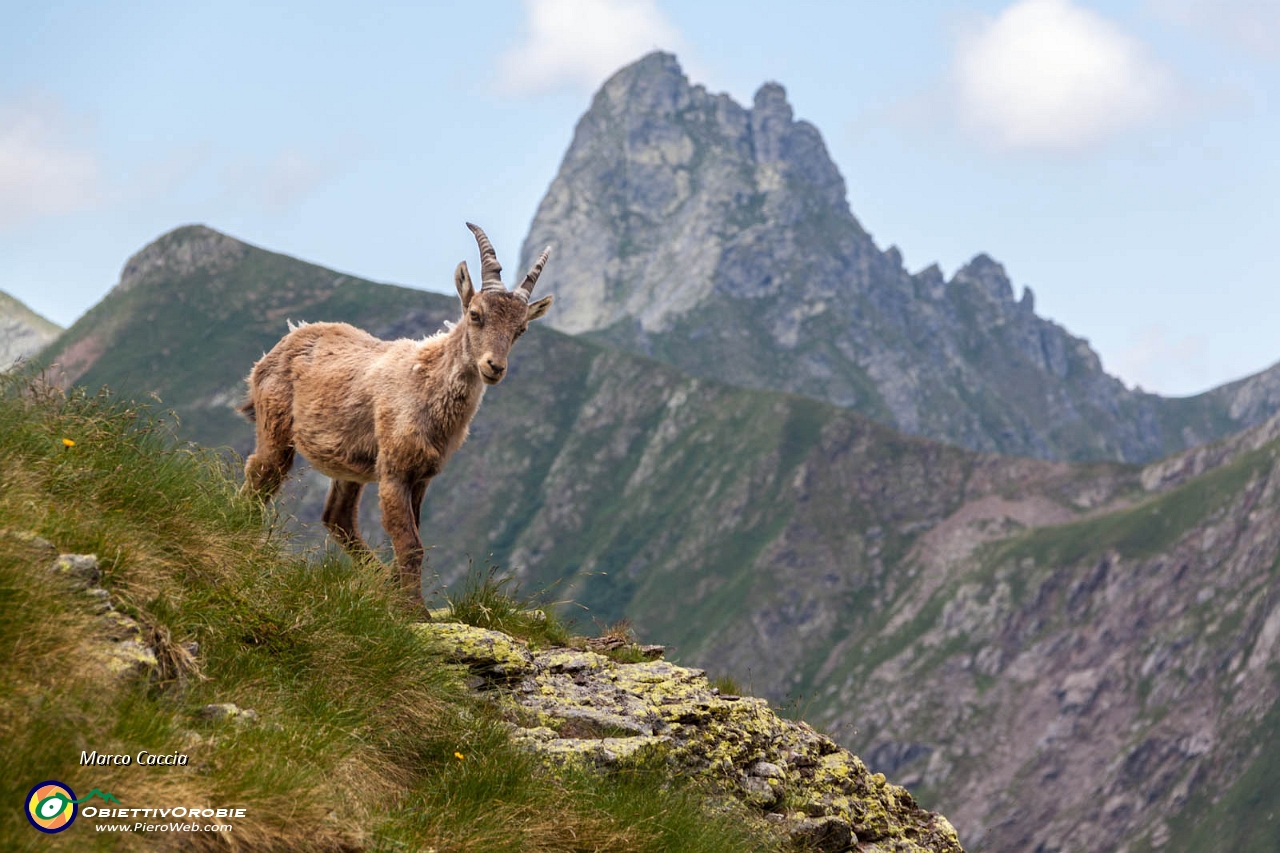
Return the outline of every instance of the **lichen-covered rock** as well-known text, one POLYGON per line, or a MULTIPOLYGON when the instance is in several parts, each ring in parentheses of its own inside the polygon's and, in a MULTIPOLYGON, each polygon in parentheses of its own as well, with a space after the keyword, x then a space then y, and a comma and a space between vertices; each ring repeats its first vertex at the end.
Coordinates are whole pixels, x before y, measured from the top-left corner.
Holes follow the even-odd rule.
POLYGON ((96 586, 101 579, 101 572, 98 561, 97 556, 92 554, 61 554, 50 567, 50 571, 56 575, 65 578, 77 586, 86 587, 96 586))
POLYGON ((531 672, 533 668, 532 656, 528 650, 515 639, 500 632, 457 623, 429 622, 416 625, 420 633, 438 645, 452 662, 468 665, 479 674, 499 679, 516 678, 531 672))
POLYGON ((234 721, 238 725, 250 724, 256 722, 258 718, 257 712, 252 709, 243 709, 234 703, 214 703, 203 706, 199 713, 202 718, 216 722, 234 721))
POLYGON ((121 679, 144 678, 156 672, 159 666, 158 660, 153 649, 139 640, 131 639, 107 644, 101 650, 105 660, 105 668, 108 674, 121 679))
POLYGON ((110 601, 110 595, 108 591, 100 587, 92 587, 84 591, 86 597, 91 603, 91 607, 96 615, 103 615, 114 609, 110 601))
POLYGON ((12 540, 26 547, 35 551, 44 557, 51 558, 57 556, 58 550, 52 543, 32 531, 5 529, 0 529, 0 537, 12 540))
POLYGON ((615 765, 648 748, 660 750, 675 771, 702 779, 770 818, 799 850, 961 851, 956 832, 947 819, 919 808, 908 791, 869 771, 860 759, 804 723, 780 718, 763 699, 719 695, 701 671, 662 660, 623 664, 591 651, 558 648, 532 653, 519 642, 498 632, 450 623, 426 623, 418 629, 443 644, 452 660, 468 664, 479 674, 511 724, 514 738, 553 763, 615 765))
MULTIPOLYGON (((109 591, 98 585, 102 578, 101 568, 96 554, 59 554, 48 567, 49 573, 62 580, 73 590, 79 590, 87 601, 92 612, 97 615, 98 637, 85 650, 100 661, 103 670, 111 680, 127 680, 150 677, 159 672, 160 668, 155 649, 148 643, 143 627, 136 620, 114 608, 109 591)), ((27 540, 44 550, 56 550, 51 544, 32 535, 27 540)))
POLYGON ((824 853, 837 853, 853 848, 857 840, 852 832, 848 823, 836 817, 829 816, 825 817, 797 821, 789 829, 790 840, 794 846, 802 850, 817 851, 824 853))

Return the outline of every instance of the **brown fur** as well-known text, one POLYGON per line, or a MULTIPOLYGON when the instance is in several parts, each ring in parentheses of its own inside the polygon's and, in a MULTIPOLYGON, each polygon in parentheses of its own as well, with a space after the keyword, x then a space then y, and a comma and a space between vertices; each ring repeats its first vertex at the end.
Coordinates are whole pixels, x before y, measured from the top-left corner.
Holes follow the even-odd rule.
POLYGON ((510 347, 531 321, 546 313, 551 296, 530 304, 516 292, 498 288, 475 292, 464 262, 454 275, 464 313, 456 327, 424 340, 383 341, 346 323, 318 323, 294 328, 254 366, 249 377, 249 399, 241 409, 256 426, 256 448, 245 465, 245 490, 267 500, 279 490, 298 452, 333 480, 324 508, 323 522, 335 540, 356 557, 371 554, 357 527, 357 511, 363 486, 377 482, 383 525, 392 540, 401 582, 416 600, 421 600, 421 567, 425 553, 419 534, 421 506, 428 484, 465 440, 487 384, 496 384, 504 376, 510 347))

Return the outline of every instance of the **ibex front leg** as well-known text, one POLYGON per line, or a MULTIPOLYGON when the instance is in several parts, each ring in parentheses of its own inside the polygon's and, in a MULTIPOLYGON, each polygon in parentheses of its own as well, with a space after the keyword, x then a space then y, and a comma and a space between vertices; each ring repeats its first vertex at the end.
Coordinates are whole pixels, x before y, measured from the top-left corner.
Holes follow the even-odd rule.
MULTIPOLYGON (((422 603, 421 569, 425 553, 417 525, 418 507, 414 502, 415 482, 405 478, 384 476, 379 483, 380 504, 383 524, 392 541, 401 585, 415 603, 422 603)), ((425 480, 421 488, 425 493, 425 480)))

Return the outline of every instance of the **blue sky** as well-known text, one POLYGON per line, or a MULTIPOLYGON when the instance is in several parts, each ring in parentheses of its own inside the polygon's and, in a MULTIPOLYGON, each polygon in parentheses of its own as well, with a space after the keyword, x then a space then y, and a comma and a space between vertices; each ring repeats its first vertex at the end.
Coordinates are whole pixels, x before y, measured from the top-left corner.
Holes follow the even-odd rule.
POLYGON ((237 3, 203 4, 54 3, 6 2, 0 41, 0 287, 65 325, 106 294, 128 255, 179 223, 202 222, 256 244, 378 280, 448 291, 453 264, 476 251, 463 220, 483 223, 509 266, 593 90, 610 72, 656 46, 675 51, 693 80, 746 101, 766 79, 784 84, 798 116, 818 125, 848 185, 852 210, 881 246, 898 245, 913 271, 937 260, 948 274, 980 251, 1002 261, 1017 286, 1032 286, 1040 312, 1094 343, 1107 368, 1129 383, 1167 394, 1193 393, 1280 361, 1280 254, 1274 249, 1280 208, 1280 0, 1019 0, 1015 2, 660 2, 656 0, 541 0, 456 4, 237 3))

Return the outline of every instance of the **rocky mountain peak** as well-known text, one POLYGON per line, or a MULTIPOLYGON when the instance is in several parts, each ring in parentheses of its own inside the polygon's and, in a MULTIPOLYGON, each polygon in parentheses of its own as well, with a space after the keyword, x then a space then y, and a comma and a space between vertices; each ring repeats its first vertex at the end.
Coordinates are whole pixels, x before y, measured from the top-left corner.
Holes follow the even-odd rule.
POLYGON ((125 292, 145 282, 182 278, 198 270, 213 272, 225 270, 240 260, 248 249, 247 244, 204 225, 194 224, 179 227, 161 236, 132 256, 125 264, 114 292, 125 292))
POLYGON ((1035 309, 1034 292, 1030 286, 1024 286, 1023 294, 1018 304, 1020 309, 1025 313, 1030 314, 1034 314, 1035 309))
POLYGON ((793 123, 793 111, 786 99, 785 89, 779 84, 771 82, 763 85, 755 94, 751 114, 751 132, 757 162, 764 163, 776 162, 783 159, 782 143, 793 123))
POLYGON ((636 114, 671 115, 687 106, 690 84, 674 54, 655 51, 617 72, 605 82, 592 105, 593 110, 604 108, 616 113, 625 112, 636 114))
POLYGON ((556 328, 670 362, 686 371, 743 386, 770 388, 817 397, 854 409, 911 432, 982 450, 1051 458, 1144 461, 1260 420, 1280 407, 1280 373, 1187 404, 1131 392, 1106 372, 1088 342, 1035 313, 1035 295, 1027 288, 1019 301, 1004 266, 980 253, 947 281, 935 264, 911 276, 896 248, 880 251, 850 210, 843 180, 817 128, 796 116, 782 85, 766 81, 748 106, 689 82, 673 54, 651 53, 609 78, 581 119, 559 170, 537 212, 522 251, 525 267, 547 243, 559 250, 541 285, 557 296, 547 322, 556 328))
POLYGON ((911 277, 916 281, 918 293, 931 300, 941 299, 945 295, 946 281, 943 271, 937 263, 933 263, 911 277))
POLYGON ((671 329, 694 309, 717 294, 735 297, 783 297, 798 302, 807 300, 815 287, 830 295, 828 284, 838 269, 813 270, 813 264, 847 269, 875 248, 847 209, 844 184, 816 128, 795 118, 782 86, 768 82, 759 89, 750 109, 689 82, 673 54, 651 53, 608 79, 579 123, 559 173, 539 209, 524 248, 524 261, 531 263, 537 246, 556 244, 559 260, 545 275, 558 297, 548 321, 565 332, 594 332, 615 327, 642 338, 671 329), (787 275, 778 275, 776 259, 792 258, 787 275))
POLYGON ((1012 284, 1003 266, 985 253, 980 253, 953 275, 952 285, 967 286, 990 301, 997 303, 1008 303, 1014 300, 1012 284))

